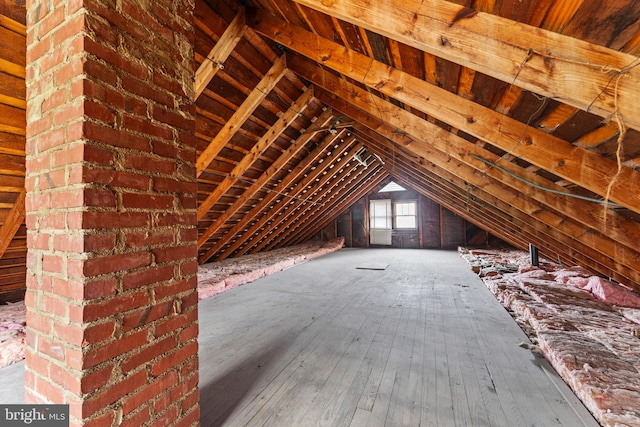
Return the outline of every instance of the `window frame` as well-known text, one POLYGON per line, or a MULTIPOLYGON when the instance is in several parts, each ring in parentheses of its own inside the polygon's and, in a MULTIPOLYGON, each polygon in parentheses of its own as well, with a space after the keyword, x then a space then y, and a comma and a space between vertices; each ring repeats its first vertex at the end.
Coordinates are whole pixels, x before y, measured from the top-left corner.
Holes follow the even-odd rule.
POLYGON ((397 200, 393 202, 393 229, 399 231, 414 231, 418 229, 418 205, 417 200, 397 200), (398 227, 398 217, 411 217, 414 219, 413 223, 413 227, 398 227), (397 212, 399 211, 398 205, 413 205, 413 214, 405 215, 406 214, 401 215, 397 212))

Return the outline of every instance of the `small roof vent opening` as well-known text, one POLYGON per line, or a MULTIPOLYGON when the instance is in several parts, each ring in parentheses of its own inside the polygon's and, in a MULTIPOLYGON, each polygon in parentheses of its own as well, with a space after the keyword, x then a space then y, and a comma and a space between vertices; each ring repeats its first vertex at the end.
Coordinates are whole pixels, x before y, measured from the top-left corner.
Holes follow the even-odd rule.
POLYGON ((377 192, 381 193, 386 192, 390 192, 407 191, 407 189, 398 184, 394 181, 391 181, 377 192))

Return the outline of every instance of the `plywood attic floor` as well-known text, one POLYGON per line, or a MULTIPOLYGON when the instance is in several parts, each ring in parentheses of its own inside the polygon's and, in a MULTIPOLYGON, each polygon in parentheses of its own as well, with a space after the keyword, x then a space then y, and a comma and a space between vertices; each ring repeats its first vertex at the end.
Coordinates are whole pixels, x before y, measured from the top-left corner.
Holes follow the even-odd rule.
MULTIPOLYGON (((594 419, 544 359, 517 345, 528 338, 456 252, 442 251, 382 249, 371 250, 343 249, 201 301, 199 306, 200 326, 200 357, 201 425, 206 426, 316 426, 596 426, 594 419), (386 270, 356 269, 366 263, 387 263, 386 270)), ((11 403, 20 392, 20 363, 1 369, 0 402, 11 403)))

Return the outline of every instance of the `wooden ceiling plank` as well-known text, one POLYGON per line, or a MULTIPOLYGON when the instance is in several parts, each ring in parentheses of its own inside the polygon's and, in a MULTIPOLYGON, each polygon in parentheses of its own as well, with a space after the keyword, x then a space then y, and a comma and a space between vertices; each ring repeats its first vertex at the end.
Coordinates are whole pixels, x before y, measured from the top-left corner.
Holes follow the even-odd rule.
MULTIPOLYGON (((632 268, 640 268, 636 247, 637 237, 628 236, 631 230, 639 231, 638 224, 616 216, 617 229, 615 233, 602 221, 600 209, 576 199, 562 201, 558 198, 541 192, 532 191, 531 187, 509 176, 505 176, 494 168, 481 168, 470 159, 469 153, 476 154, 472 147, 479 148, 472 144, 460 141, 456 141, 456 137, 440 129, 428 129, 429 124, 388 103, 378 102, 375 107, 371 107, 368 102, 360 102, 365 95, 362 90, 352 85, 341 92, 340 88, 329 89, 337 95, 349 99, 359 108, 367 110, 373 115, 381 114, 390 125, 386 132, 391 137, 396 128, 405 129, 416 139, 410 144, 406 144, 404 148, 444 169, 448 167, 457 174, 464 172, 461 177, 484 191, 490 191, 493 196, 503 199, 509 205, 517 206, 528 215, 543 218, 546 224, 552 227, 558 227, 561 223, 563 229, 570 233, 572 238, 597 247, 605 257, 616 257, 621 263, 632 268), (598 224, 603 234, 590 232, 594 224, 598 224), (426 143, 423 139, 426 134, 430 142, 426 143), (604 235, 615 236, 619 242, 604 235), (541 202, 533 198, 534 193, 541 202), (586 209, 587 216, 580 208, 586 209), (561 216, 552 212, 562 212, 561 216), (533 195, 524 197, 523 193, 533 195), (574 218, 564 217, 572 214, 574 218), (460 147, 452 150, 452 146, 460 147), (630 228, 622 227, 627 224, 630 228), (462 148, 465 144, 469 146, 462 148)), ((346 111, 338 105, 333 105, 330 99, 325 99, 320 95, 322 100, 335 109, 356 118, 355 111, 346 111)), ((476 151, 487 158, 491 153, 476 151)), ((313 76, 302 74, 306 78, 314 82, 313 76)), ((334 84, 346 84, 341 80, 335 80, 334 84)), ((317 81, 328 83, 321 78, 317 81)))
MULTIPOLYGON (((268 218, 263 224, 269 223, 269 229, 286 227, 296 220, 297 215, 290 216, 298 207, 306 203, 310 206, 324 202, 320 201, 329 190, 325 187, 330 180, 335 179, 338 175, 338 170, 346 165, 358 151, 363 148, 361 144, 353 144, 346 153, 340 156, 338 161, 326 161, 307 175, 301 183, 288 195, 292 198, 300 197, 297 199, 293 199, 292 203, 280 203, 278 207, 269 211, 268 218), (320 193, 311 198, 319 189, 321 189, 320 193), (304 189, 309 189, 306 194, 302 193, 304 189)), ((251 253, 259 252, 267 245, 268 241, 263 241, 252 248, 251 253)), ((266 236, 269 230, 265 229, 254 239, 257 243, 266 236)), ((354 140, 355 142, 355 136, 351 135, 348 139, 345 139, 345 148, 349 147, 354 140)), ((237 255, 243 255, 247 251, 240 251, 237 255)), ((271 250, 270 246, 267 250, 271 250)))
MULTIPOLYGON (((294 141, 291 145, 243 194, 212 223, 198 239, 198 248, 202 247, 215 233, 223 224, 227 221, 249 200, 261 189, 265 186, 268 181, 308 143, 315 135, 315 130, 327 126, 330 122, 334 113, 330 110, 325 110, 303 134, 294 141)), ((201 263, 207 261, 213 254, 199 258, 201 263)), ((229 233, 226 237, 230 238, 234 236, 229 233)))
POLYGON ((224 32, 218 41, 201 64, 196 72, 195 81, 195 99, 197 99, 208 85, 234 49, 243 36, 247 28, 244 8, 240 8, 236 16, 224 32))
POLYGON ((25 218, 25 206, 26 190, 23 188, 18 195, 12 207, 0 228, 0 257, 1 259, 20 227, 23 223, 25 218))
MULTIPOLYGON (((327 135, 318 146, 311 151, 300 163, 298 163, 276 187, 273 191, 266 196, 244 216, 242 220, 234 226, 218 241, 210 248, 202 259, 205 261, 220 251, 231 238, 235 237, 254 221, 256 222, 248 228, 242 235, 249 239, 259 230, 265 221, 263 216, 273 200, 281 193, 286 192, 291 184, 313 165, 342 134, 342 131, 335 135, 327 135)), ((235 243, 230 244, 216 260, 224 259, 231 255, 234 251, 240 247, 244 239, 237 239, 235 243)), ((325 125, 315 127, 315 129, 321 129, 329 124, 329 120, 323 120, 318 122, 325 125)), ((333 113, 325 117, 332 118, 333 113)))
MULTIPOLYGON (((575 146, 568 142, 548 134, 442 89, 329 41, 269 16, 258 13, 250 24, 260 33, 307 57, 348 76, 450 125, 487 142, 604 197, 640 213, 640 193, 627 191, 629 187, 640 187, 640 172, 624 167, 619 170, 614 161, 575 146)), ((370 94, 369 99, 375 95, 370 94)))
POLYGON ((636 68, 626 72, 619 82, 617 101, 611 82, 612 70, 627 70, 628 66, 637 62, 635 56, 487 13, 479 12, 457 20, 464 7, 442 0, 433 0, 428 7, 419 0, 384 0, 373 2, 362 0, 343 0, 328 2, 319 2, 312 0, 293 0, 299 3, 457 63, 510 83, 514 82, 526 89, 605 117, 612 117, 617 110, 627 126, 640 129, 640 93, 636 90, 640 85, 640 70, 636 68))
POLYGON ((220 199, 227 191, 246 171, 260 156, 263 152, 271 146, 276 140, 309 104, 313 96, 313 89, 309 87, 295 102, 260 139, 252 148, 214 190, 205 199, 198 208, 198 219, 201 219, 220 199))
POLYGON ((286 58, 283 54, 273 65, 260 82, 251 92, 242 104, 225 124, 204 151, 200 155, 196 163, 197 174, 200 176, 227 143, 250 116, 276 85, 284 75, 286 71, 286 58))

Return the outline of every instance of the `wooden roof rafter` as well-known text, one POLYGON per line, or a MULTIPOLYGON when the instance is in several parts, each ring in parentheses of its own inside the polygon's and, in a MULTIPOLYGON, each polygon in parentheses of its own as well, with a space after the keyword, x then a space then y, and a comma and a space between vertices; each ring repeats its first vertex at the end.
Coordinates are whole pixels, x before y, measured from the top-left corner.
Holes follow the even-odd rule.
POLYGON ((224 63, 232 52, 244 34, 247 29, 244 7, 239 12, 201 64, 196 72, 195 81, 195 100, 199 97, 219 70, 224 67, 224 63))
MULTIPOLYGON (((340 174, 339 170, 347 165, 352 159, 355 154, 362 149, 362 145, 358 143, 351 143, 356 141, 355 136, 351 135, 345 138, 345 142, 340 151, 347 150, 340 154, 338 159, 331 162, 324 162, 305 177, 303 182, 295 188, 290 196, 298 198, 293 199, 291 203, 285 204, 281 204, 279 209, 275 212, 269 214, 274 219, 269 225, 269 230, 265 229, 254 239, 258 243, 251 249, 251 253, 260 252, 270 242, 266 240, 259 242, 272 230, 280 228, 284 229, 291 223, 296 220, 299 215, 293 212, 303 205, 312 206, 322 205, 323 201, 323 197, 332 190, 324 187, 332 180, 336 180, 345 175, 345 173, 340 174)), ((240 256, 247 252, 239 251, 240 256)), ((270 251, 270 247, 265 249, 270 251)))
POLYGON ((628 191, 629 186, 640 186, 640 172, 624 167, 619 170, 614 161, 575 146, 566 141, 543 132, 495 111, 477 104, 349 49, 258 11, 250 20, 250 26, 263 35, 315 61, 404 103, 469 134, 474 136, 604 197, 608 195, 609 199, 636 212, 640 212, 640 194, 628 191))
POLYGON ((342 0, 330 2, 319 2, 311 0, 293 0, 297 3, 351 23, 429 53, 531 91, 610 119, 619 114, 626 126, 640 129, 640 95, 636 89, 640 84, 640 69, 634 68, 639 60, 632 55, 491 14, 482 12, 443 0, 434 0, 426 6, 418 0, 387 0, 372 2, 361 0, 342 0), (612 82, 612 78, 623 75, 618 82, 612 82))
MULTIPOLYGON (((224 249, 217 259, 222 260, 229 256, 243 244, 243 240, 247 241, 252 240, 254 235, 271 219, 271 213, 275 204, 278 195, 290 191, 290 186, 315 164, 326 154, 326 150, 338 139, 342 137, 342 131, 334 135, 332 134, 327 135, 320 144, 316 147, 298 164, 287 175, 276 187, 273 191, 265 197, 237 224, 224 236, 217 242, 212 247, 207 253, 210 257, 216 253, 224 249), (242 232, 245 239, 230 243, 228 247, 224 248, 231 237, 237 235, 242 232), (241 231, 247 228, 245 232, 241 231)), ((323 120, 325 127, 331 122, 323 120)), ((319 126, 314 129, 322 129, 324 126, 319 126)))
MULTIPOLYGON (((617 242, 602 234, 593 232, 576 221, 564 216, 564 214, 542 206, 527 195, 510 189, 497 180, 482 174, 463 163, 455 160, 445 153, 429 148, 427 143, 421 141, 409 147, 410 151, 424 158, 428 158, 430 163, 437 167, 437 176, 452 182, 457 182, 459 187, 458 191, 465 200, 478 199, 499 207, 502 212, 510 217, 537 222, 536 231, 546 233, 563 244, 559 248, 570 247, 590 257, 591 265, 601 265, 609 271, 625 272, 625 277, 637 283, 640 278, 638 271, 639 264, 634 249, 625 248, 617 242), (607 254, 613 252, 617 254, 616 260, 607 258, 607 254), (422 146, 427 149, 428 156, 420 152, 422 146), (468 196, 471 191, 472 197, 468 196)), ((402 150, 397 150, 398 155, 402 155, 402 150)), ((393 164, 393 159, 386 164, 393 164)))
MULTIPOLYGON (((306 229, 301 234, 296 234, 292 231, 287 239, 282 245, 287 244, 299 244, 312 237, 337 218, 344 212, 354 203, 377 187, 388 175, 380 165, 367 171, 365 175, 351 184, 345 196, 337 199, 333 203, 327 204, 324 208, 324 214, 319 220, 315 221, 306 229)), ((308 222, 301 222, 298 227, 305 225, 308 222)))
MULTIPOLYGON (((299 152, 316 133, 315 129, 319 129, 328 125, 333 117, 333 111, 327 110, 322 113, 306 131, 299 137, 292 144, 245 192, 221 215, 202 233, 198 240, 198 247, 201 248, 215 233, 224 223, 228 220, 272 178, 274 174, 299 152)), ((203 256, 198 257, 201 263, 206 261, 215 253, 210 249, 203 256)))
MULTIPOLYGON (((273 65, 260 82, 251 92, 229 120, 228 119, 224 125, 204 151, 199 156, 196 163, 197 175, 200 176, 245 122, 252 115, 254 111, 278 83, 287 70, 286 65, 286 58, 283 54, 273 65)), ((201 219, 204 214, 211 207, 210 202, 205 202, 198 208, 198 219, 201 219)))

